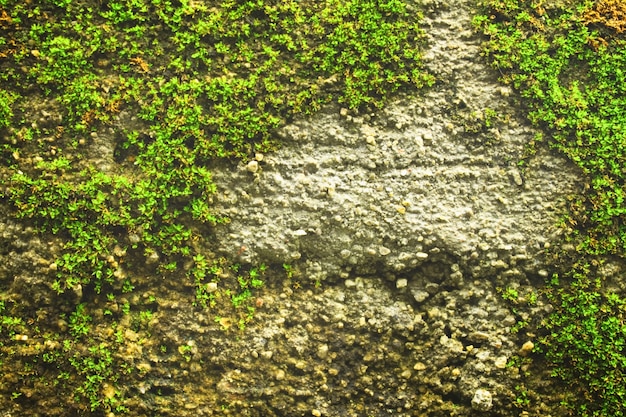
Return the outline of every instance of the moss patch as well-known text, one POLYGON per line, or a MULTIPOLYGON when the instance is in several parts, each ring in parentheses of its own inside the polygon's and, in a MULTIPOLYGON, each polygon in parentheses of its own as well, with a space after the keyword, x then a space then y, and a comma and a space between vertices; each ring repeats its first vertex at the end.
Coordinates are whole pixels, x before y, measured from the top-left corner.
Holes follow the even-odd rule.
MULTIPOLYGON (((403 2, 370 0, 308 2, 294 1, 195 1, 145 0, 24 2, 0 0, 0 180, 3 200, 23 222, 63 243, 50 268, 49 292, 59 294, 59 312, 28 312, 8 299, 1 309, 3 340, 0 344, 4 392, 11 387, 11 399, 20 406, 45 403, 50 414, 63 414, 65 406, 79 413, 126 410, 123 379, 137 370, 130 365, 134 348, 151 349, 149 322, 159 302, 133 296, 137 282, 136 271, 177 282, 183 279, 196 289, 189 302, 214 309, 219 326, 244 328, 254 312, 253 294, 264 284, 260 277, 267 267, 230 265, 227 260, 213 258, 208 250, 211 228, 227 220, 213 215, 210 197, 216 192, 209 168, 217 159, 247 160, 279 146, 271 131, 297 115, 312 113, 331 100, 351 108, 378 108, 393 91, 419 88, 433 81, 421 68, 419 14, 408 12, 403 2), (99 136, 114 137, 115 166, 102 171, 89 160, 99 136), (132 123, 119 122, 128 114, 135 118, 132 123)), ((142 294, 150 294, 150 286, 142 286, 142 294)), ((175 350, 163 345, 161 354, 175 350)))
POLYGON ((542 346, 554 366, 554 374, 564 378, 574 389, 567 401, 582 416, 622 416, 626 410, 625 356, 623 350, 626 339, 623 297, 606 290, 597 267, 610 256, 623 260, 626 246, 626 65, 624 28, 625 22, 625 3, 621 1, 605 1, 593 2, 573 1, 551 2, 509 1, 482 1, 483 13, 475 17, 475 23, 488 37, 484 50, 494 66, 502 72, 502 81, 512 85, 521 92, 531 120, 545 129, 544 141, 567 156, 581 168, 586 177, 587 189, 583 195, 572 197, 570 215, 562 221, 570 241, 577 245, 579 256, 572 271, 554 277, 550 291, 556 310, 545 325, 547 333, 542 346))

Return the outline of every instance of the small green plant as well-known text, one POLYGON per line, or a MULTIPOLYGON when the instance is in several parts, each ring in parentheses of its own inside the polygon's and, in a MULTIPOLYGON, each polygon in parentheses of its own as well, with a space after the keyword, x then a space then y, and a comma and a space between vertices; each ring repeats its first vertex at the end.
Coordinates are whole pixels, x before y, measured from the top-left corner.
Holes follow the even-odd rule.
POLYGON ((85 399, 88 403, 91 411, 104 407, 110 407, 120 412, 124 410, 124 406, 121 403, 121 393, 117 390, 113 396, 107 397, 103 396, 101 392, 104 384, 114 384, 118 377, 113 366, 114 362, 111 350, 104 344, 99 344, 89 348, 88 353, 84 355, 76 354, 68 360, 77 374, 82 376, 84 382, 75 389, 75 401, 80 402, 85 399))
MULTIPOLYGON (((12 339, 18 332, 23 332, 25 324, 23 319, 19 317, 14 316, 5 314, 6 309, 6 305, 4 301, 0 301, 0 335, 2 335, 8 339, 12 339)), ((2 346, 2 342, 0 342, 0 346, 2 346)))
POLYGON ((141 322, 148 323, 152 320, 153 316, 153 312, 149 310, 145 310, 141 312, 139 317, 141 322))
POLYGON ((507 287, 502 293, 501 295, 503 299, 511 302, 515 303, 518 301, 519 297, 519 293, 517 289, 511 287, 507 287))
POLYGON ((626 375, 626 356, 623 349, 626 343, 626 300, 616 294, 603 292, 600 279, 590 279, 592 273, 588 266, 578 265, 579 270, 575 272, 571 288, 554 288, 551 297, 557 308, 546 322, 546 328, 549 333, 541 340, 543 351, 554 364, 553 375, 568 381, 573 387, 572 395, 566 400, 570 406, 585 416, 623 415, 626 407, 626 387, 623 382, 626 375), (597 398, 594 403, 581 402, 581 398, 597 398))
POLYGON ((494 120, 498 120, 499 116, 496 110, 489 108, 485 108, 483 114, 484 112, 484 123, 487 128, 491 128, 493 126, 494 120))
POLYGON ((124 302, 122 305, 121 309, 124 315, 126 315, 130 314, 131 308, 131 306, 129 302, 124 302))
POLYGON ((10 93, 4 90, 0 90, 0 129, 5 128, 11 125, 12 120, 13 116, 13 111, 11 107, 12 103, 15 101, 16 97, 10 93))
POLYGON ((123 283, 122 290, 123 293, 129 293, 133 291, 134 289, 134 287, 129 279, 125 279, 123 283))
POLYGON ((622 252, 626 247, 626 208, 623 203, 626 192, 626 180, 624 167, 626 156, 623 140, 626 135, 626 100, 620 89, 626 81, 626 60, 617 51, 624 47, 624 39, 614 36, 609 29, 600 29, 590 24, 589 16, 594 14, 594 5, 580 1, 574 6, 553 5, 549 7, 526 5, 510 2, 482 1, 489 12, 475 17, 475 24, 490 38, 484 50, 495 66, 503 73, 502 81, 512 85, 520 91, 530 109, 529 118, 535 123, 550 130, 552 138, 551 145, 560 150, 579 166, 588 177, 590 190, 575 201, 573 211, 585 212, 585 216, 570 217, 570 232, 579 236, 582 247, 587 252, 597 254, 622 252), (577 73, 576 68, 590 68, 585 74, 577 73))
POLYGON ((91 326, 92 317, 86 312, 86 303, 82 303, 77 305, 75 311, 70 314, 69 321, 69 328, 71 333, 74 337, 78 339, 89 334, 91 326))
POLYGON ((294 275, 294 269, 292 265, 288 264, 284 263, 286 264, 283 264, 283 268, 285 272, 288 279, 291 279, 294 275))
POLYGON ((179 345, 178 350, 179 354, 184 358, 186 362, 190 362, 192 358, 192 356, 193 346, 189 344, 179 345))
POLYGON ((530 400, 529 395, 527 390, 524 386, 520 385, 515 386, 515 390, 517 393, 515 400, 515 406, 519 408, 523 409, 527 408, 530 404, 530 400))

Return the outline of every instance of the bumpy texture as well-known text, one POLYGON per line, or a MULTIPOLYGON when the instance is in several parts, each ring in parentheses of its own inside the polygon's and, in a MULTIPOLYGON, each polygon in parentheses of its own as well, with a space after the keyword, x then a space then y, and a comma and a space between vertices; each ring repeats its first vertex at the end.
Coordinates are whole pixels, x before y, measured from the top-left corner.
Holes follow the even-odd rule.
POLYGON ((438 80, 434 88, 421 96, 399 100, 380 112, 371 114, 352 114, 345 109, 333 108, 310 119, 296 121, 279 132, 284 145, 279 151, 242 166, 238 170, 216 169, 215 179, 221 192, 217 204, 221 213, 232 218, 230 225, 216 230, 223 249, 228 254, 237 254, 243 262, 293 262, 302 266, 304 274, 314 280, 361 274, 410 272, 427 260, 454 259, 475 278, 488 278, 505 271, 509 274, 536 274, 548 267, 541 258, 548 243, 556 241, 558 216, 564 211, 564 197, 575 192, 580 174, 564 158, 542 151, 522 170, 517 166, 536 132, 525 122, 522 114, 513 111, 514 101, 508 89, 498 86, 496 73, 485 66, 479 54, 479 41, 472 32, 467 10, 437 8, 425 22, 431 45, 425 55, 426 65, 438 80))
MULTIPOLYGON (((297 120, 279 131, 284 147, 234 169, 221 164, 212 170, 219 189, 214 206, 233 221, 214 228, 216 245, 229 258, 248 263, 289 263, 297 272, 297 282, 310 289, 296 289, 284 276, 265 277, 267 288, 257 301, 255 317, 243 333, 222 330, 215 311, 191 307, 192 285, 156 279, 154 273, 132 278, 144 298, 157 294, 150 330, 155 338, 142 344, 127 322, 121 324, 131 342, 126 359, 133 362, 137 384, 127 388, 129 415, 198 416, 431 416, 516 416, 515 399, 526 400, 524 384, 538 396, 528 409, 535 415, 557 415, 558 394, 538 368, 533 369, 533 379, 524 377, 529 365, 515 355, 529 356, 535 334, 509 332, 520 321, 539 319, 552 308, 540 298, 515 316, 501 294, 506 287, 529 299, 539 278, 547 276, 553 268, 547 249, 559 239, 557 223, 567 195, 578 191, 580 173, 562 157, 541 149, 522 169, 517 166, 535 132, 525 121, 512 92, 498 85, 497 73, 487 67, 479 55, 480 38, 472 32, 468 2, 423 1, 420 7, 427 9, 423 26, 430 43, 424 59, 438 83, 422 96, 400 98, 385 109, 371 114, 355 114, 334 106, 309 119, 297 120), (321 281, 321 288, 315 288, 304 281, 321 281)), ((51 303, 45 283, 50 271, 35 268, 40 253, 54 250, 11 221, 0 228, 0 253, 9 260, 0 267, 10 289, 42 305, 51 303)), ((105 135, 95 139, 90 158, 104 171, 116 165, 105 135)), ((48 412, 43 398, 36 409, 48 412)))

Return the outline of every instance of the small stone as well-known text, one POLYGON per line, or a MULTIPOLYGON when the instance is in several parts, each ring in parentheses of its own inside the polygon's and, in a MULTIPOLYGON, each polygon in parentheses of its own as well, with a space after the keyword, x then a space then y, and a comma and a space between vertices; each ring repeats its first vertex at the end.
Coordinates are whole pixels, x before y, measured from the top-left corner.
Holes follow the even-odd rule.
POLYGON ((149 265, 154 265, 158 263, 160 259, 159 254, 155 251, 149 254, 146 259, 146 264, 149 265))
POLYGON ((63 332, 67 331, 68 327, 68 322, 62 319, 59 319, 57 322, 57 326, 61 332, 63 332))
POLYGON ((383 246, 381 246, 380 245, 379 250, 380 255, 385 256, 390 254, 391 252, 391 250, 383 246))
POLYGON ((522 186, 524 182, 523 183, 523 179, 519 171, 515 169, 512 169, 510 173, 512 179, 517 186, 522 186))
POLYGON ((254 160, 252 161, 251 161, 246 165, 246 169, 248 172, 255 173, 259 170, 259 165, 258 161, 254 160))
POLYGON ((496 259, 498 260, 492 260, 491 262, 491 266, 497 269, 506 269, 510 266, 507 263, 500 259, 496 259))
POLYGON ((149 372, 152 368, 150 364, 146 362, 142 362, 135 366, 140 373, 145 374, 149 372))
POLYGON ((492 408, 493 404, 493 400, 492 395, 488 390, 482 389, 477 389, 471 401, 472 408, 478 411, 488 411, 492 408))
POLYGON ((218 288, 218 284, 215 282, 210 282, 206 284, 206 291, 209 293, 211 293, 215 292, 218 288))
POLYGON ((264 157, 264 154, 260 153, 256 153, 255 156, 255 160, 259 162, 263 161, 264 157))
POLYGON ((73 291, 77 299, 81 299, 83 295, 83 291, 82 286, 81 284, 78 284, 73 287, 72 286, 72 291, 73 291))
POLYGON ((459 353, 463 352, 464 348, 463 344, 459 340, 452 338, 451 338, 446 335, 442 335, 440 338, 440 344, 446 348, 449 351, 453 353, 459 353))
POLYGON ((105 398, 110 399, 114 398, 116 394, 116 390, 115 387, 107 383, 104 383, 101 388, 101 392, 105 398))
POLYGON ((347 117, 347 116, 349 112, 350 111, 346 108, 342 108, 341 107, 340 112, 341 117, 347 117))
POLYGON ((315 409, 311 411, 311 414, 316 417, 321 417, 322 415, 321 411, 316 409, 315 409))
POLYGON ((491 354, 489 351, 485 350, 479 350, 477 354, 476 352, 476 358, 482 362, 484 362, 488 361, 491 355, 491 354))
POLYGON ((421 303, 425 301, 430 295, 428 292, 421 290, 414 290, 413 289, 412 294, 416 302, 421 303))
POLYGON ((328 352, 329 348, 327 344, 323 344, 318 347, 317 354, 318 358, 323 359, 324 359, 328 356, 328 352))
POLYGON ((519 354, 523 356, 527 356, 530 352, 531 353, 534 348, 534 344, 532 341, 528 341, 524 343, 519 351, 519 354))
POLYGON ((502 326, 506 327, 510 327, 514 325, 517 322, 516 318, 512 315, 507 315, 501 322, 502 326))
POLYGON ((419 260, 424 260, 428 258, 428 253, 420 252, 418 252, 415 254, 415 258, 419 260))
POLYGON ((408 284, 408 280, 405 278, 401 278, 396 281, 396 288, 399 289, 406 288, 408 284))
POLYGON ((280 369, 276 371, 275 375, 274 375, 276 380, 284 380, 286 375, 284 370, 280 369))
POLYGON ((410 370, 406 370, 402 372, 400 376, 404 379, 411 379, 409 378, 413 375, 412 374, 410 370))
POLYGON ((482 343, 486 342, 490 339, 490 335, 486 333, 478 331, 474 332, 471 332, 467 337, 467 338, 470 342, 477 343, 482 343))
POLYGON ((113 254, 118 257, 124 257, 126 254, 126 250, 122 248, 118 245, 116 245, 113 250, 113 254))
POLYGON ((508 361, 507 357, 505 356, 501 356, 497 358, 496 358, 494 362, 495 367, 499 369, 503 369, 506 368, 508 361))
POLYGON ((425 364, 421 362, 417 362, 414 366, 413 369, 417 371, 422 371, 426 369, 427 368, 425 364))

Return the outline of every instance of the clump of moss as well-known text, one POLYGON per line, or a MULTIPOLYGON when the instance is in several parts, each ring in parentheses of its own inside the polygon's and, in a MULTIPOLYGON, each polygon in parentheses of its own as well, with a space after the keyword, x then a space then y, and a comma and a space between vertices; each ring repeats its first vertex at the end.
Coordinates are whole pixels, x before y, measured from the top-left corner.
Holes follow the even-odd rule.
POLYGON ((620 416, 626 414, 626 356, 623 351, 626 340, 624 298, 605 289, 597 268, 608 255, 624 259, 626 246, 626 56, 623 52, 626 44, 623 34, 625 4, 620 1, 585 2, 581 1, 560 2, 549 4, 510 0, 504 2, 487 0, 482 2, 483 13, 475 17, 475 23, 488 38, 484 50, 493 65, 502 72, 502 80, 518 89, 527 107, 530 120, 545 129, 546 143, 568 156, 585 174, 586 188, 584 194, 572 197, 569 211, 562 222, 568 237, 578 247, 578 258, 572 270, 563 272, 554 277, 550 291, 556 310, 546 322, 543 348, 554 367, 554 374, 561 377, 578 390, 569 399, 571 406, 582 416, 620 416))

